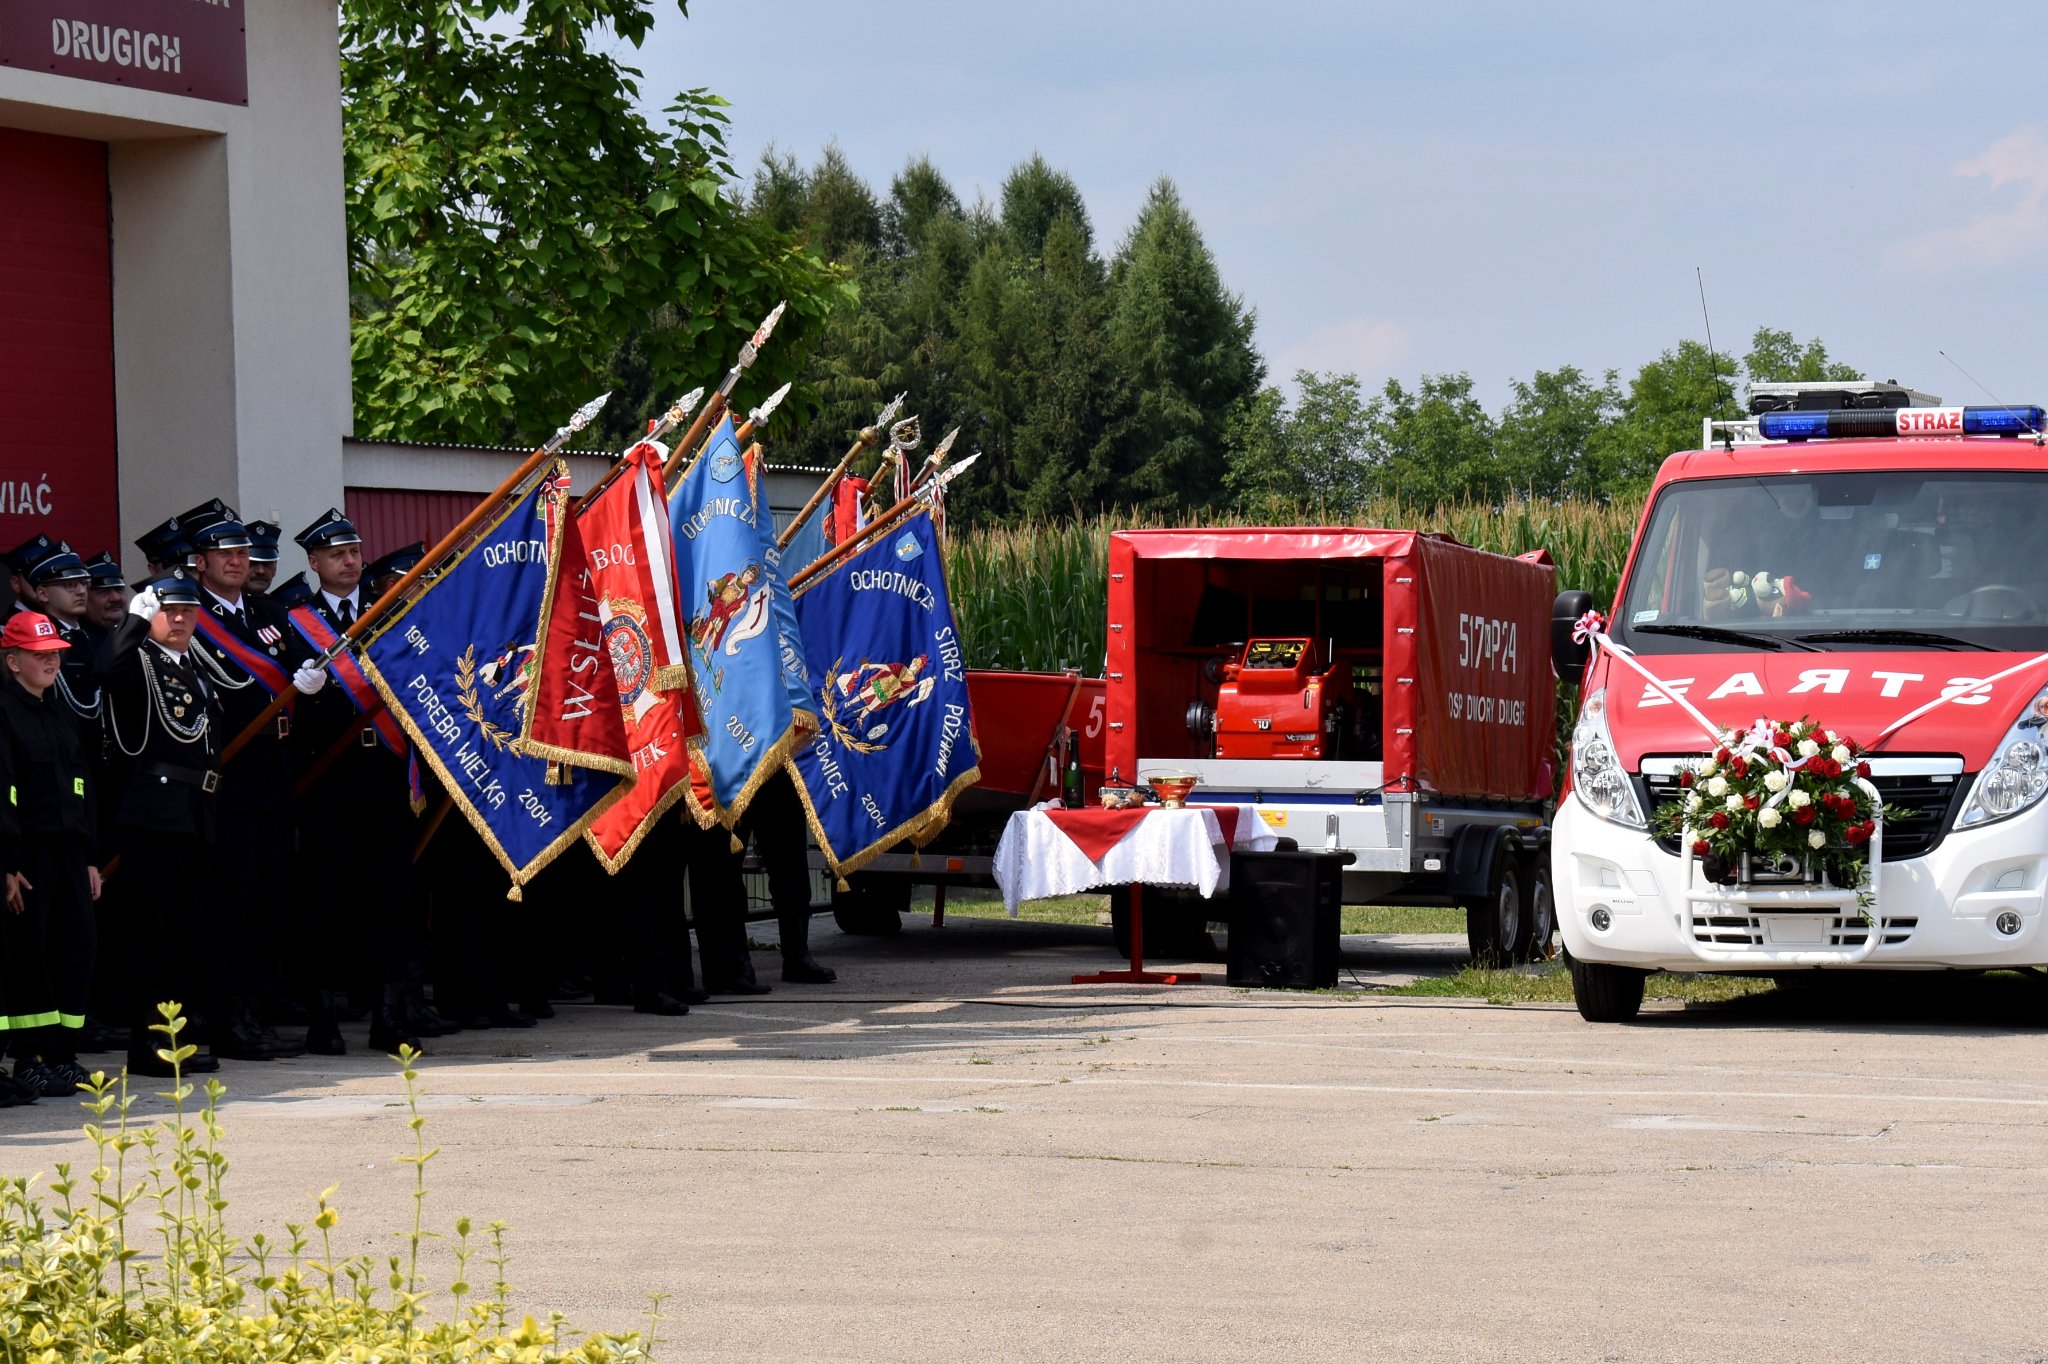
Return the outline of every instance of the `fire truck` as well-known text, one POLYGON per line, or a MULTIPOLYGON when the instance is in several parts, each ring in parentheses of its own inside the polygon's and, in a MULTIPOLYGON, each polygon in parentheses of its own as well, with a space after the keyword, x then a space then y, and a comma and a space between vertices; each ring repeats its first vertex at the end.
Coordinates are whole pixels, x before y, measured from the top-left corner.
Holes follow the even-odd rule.
MULTIPOLYGON (((1214 528, 1118 531, 1110 540, 1104 761, 1111 782, 1141 783, 1170 773, 1195 777, 1194 802, 1249 805, 1274 833, 1300 848, 1353 854, 1342 880, 1346 903, 1461 905, 1475 958, 1503 962, 1546 951, 1552 936, 1548 808, 1554 782, 1555 688, 1543 646, 1556 572, 1543 552, 1512 559, 1414 531, 1343 528, 1214 528)), ((1192 894, 1147 890, 1144 921, 1148 953, 1173 949, 1225 910, 1192 894)))
POLYGON ((1624 1021, 1639 1011, 1646 972, 1659 969, 1800 976, 1816 971, 2015 968, 2048 965, 2042 922, 2048 855, 2048 464, 2041 407, 1954 406, 1895 383, 1756 384, 1747 423, 1707 423, 1701 449, 1672 455, 1657 474, 1609 615, 1602 623, 1585 593, 1563 593, 1553 607, 1552 653, 1559 676, 1582 686, 1552 847, 1556 897, 1579 1010, 1590 1021, 1624 1021), (1744 866, 1739 876, 1710 878, 1677 838, 1659 837, 1653 819, 1714 747, 1698 720, 1735 729, 1805 717, 1872 748, 1867 779, 1887 809, 1863 887, 1853 895, 1808 864, 1744 866))

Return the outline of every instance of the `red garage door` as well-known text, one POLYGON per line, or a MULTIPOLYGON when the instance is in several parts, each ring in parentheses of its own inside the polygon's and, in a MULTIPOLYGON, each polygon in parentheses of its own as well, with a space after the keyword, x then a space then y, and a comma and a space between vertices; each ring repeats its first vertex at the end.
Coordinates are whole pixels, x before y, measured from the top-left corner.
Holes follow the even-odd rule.
POLYGON ((0 553, 45 530, 69 541, 84 554, 119 548, 107 155, 101 143, 0 128, 0 553))

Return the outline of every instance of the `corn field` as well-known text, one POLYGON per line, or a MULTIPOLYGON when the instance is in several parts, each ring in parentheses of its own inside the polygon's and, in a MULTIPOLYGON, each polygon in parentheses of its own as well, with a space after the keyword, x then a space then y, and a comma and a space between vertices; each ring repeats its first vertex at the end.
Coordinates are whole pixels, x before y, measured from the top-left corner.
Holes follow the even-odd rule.
MULTIPOLYGON (((1090 522, 1044 522, 958 533, 948 543, 947 562, 952 603, 970 667, 1049 671, 1073 668, 1099 676, 1106 652, 1107 545, 1111 530, 1157 526, 1226 525, 1332 525, 1315 509, 1281 505, 1254 516, 1238 513, 1166 521, 1118 513, 1090 522)), ((1467 544, 1505 555, 1547 549, 1558 568, 1558 587, 1587 589, 1602 608, 1610 603, 1640 511, 1639 502, 1555 501, 1528 499, 1500 505, 1451 505, 1424 512, 1389 500, 1374 502, 1343 524, 1447 532, 1467 544)))

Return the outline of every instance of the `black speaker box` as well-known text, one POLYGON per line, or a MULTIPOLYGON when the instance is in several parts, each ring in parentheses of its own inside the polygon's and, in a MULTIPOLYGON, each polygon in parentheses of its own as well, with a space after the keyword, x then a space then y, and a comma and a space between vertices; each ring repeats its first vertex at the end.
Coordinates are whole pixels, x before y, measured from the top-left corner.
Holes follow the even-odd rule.
POLYGON ((1343 869, 1354 855, 1290 851, 1233 853, 1231 868, 1227 982, 1233 986, 1305 989, 1331 988, 1336 984, 1339 964, 1339 922, 1343 869))

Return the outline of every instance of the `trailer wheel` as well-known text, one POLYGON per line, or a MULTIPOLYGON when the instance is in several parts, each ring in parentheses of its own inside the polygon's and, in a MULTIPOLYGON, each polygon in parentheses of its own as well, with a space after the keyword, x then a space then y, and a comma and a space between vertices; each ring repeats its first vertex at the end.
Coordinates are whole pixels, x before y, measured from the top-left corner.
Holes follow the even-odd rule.
POLYGON ((1465 903, 1468 941, 1474 966, 1485 968, 1500 967, 1513 961, 1526 944, 1527 924, 1521 881, 1515 858, 1504 849, 1494 858, 1488 895, 1465 903))
POLYGON ((1575 958, 1570 963, 1575 1003, 1585 1021, 1600 1023, 1618 1023, 1631 1021, 1637 1017, 1643 1000, 1647 971, 1612 964, 1588 962, 1575 958))
POLYGON ((848 891, 833 890, 832 905, 834 921, 843 933, 860 936, 887 936, 899 933, 902 927, 901 911, 908 907, 911 887, 909 881, 894 877, 881 878, 857 874, 849 879, 848 891))
POLYGON ((1554 896, 1552 886, 1549 848, 1545 846, 1534 851, 1525 861, 1524 880, 1526 891, 1528 935, 1524 949, 1517 958, 1540 962, 1550 959, 1557 925, 1554 896))

